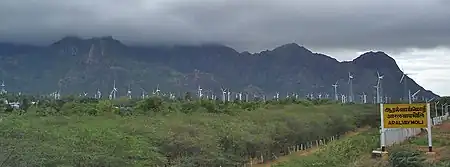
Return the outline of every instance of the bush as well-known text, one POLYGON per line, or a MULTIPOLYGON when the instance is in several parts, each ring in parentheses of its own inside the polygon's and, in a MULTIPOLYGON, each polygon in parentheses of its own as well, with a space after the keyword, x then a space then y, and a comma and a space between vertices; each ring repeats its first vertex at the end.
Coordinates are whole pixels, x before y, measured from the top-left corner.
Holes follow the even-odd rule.
MULTIPOLYGON (((341 134, 373 122, 373 117, 379 117, 375 105, 345 105, 335 104, 329 101, 305 101, 290 99, 286 100, 262 102, 226 102, 207 100, 187 100, 179 101, 153 97, 137 101, 130 101, 124 97, 118 101, 85 99, 80 100, 74 97, 70 99, 56 100, 44 99, 37 105, 32 105, 24 115, 8 114, 2 122, 0 128, 0 147, 9 150, 16 149, 7 164, 27 164, 24 166, 54 166, 67 165, 90 166, 154 166, 158 165, 187 166, 241 166, 246 163, 252 158, 264 157, 265 161, 273 159, 273 155, 279 156, 285 154, 290 146, 302 144, 310 141, 341 134), (17 138, 15 133, 24 133, 23 138, 17 138)), ((0 152, 0 158, 7 153, 0 152)))
POLYGON ((420 167, 424 166, 424 160, 425 160, 420 152, 411 148, 399 147, 390 151, 389 158, 389 162, 392 166, 393 167, 420 167))

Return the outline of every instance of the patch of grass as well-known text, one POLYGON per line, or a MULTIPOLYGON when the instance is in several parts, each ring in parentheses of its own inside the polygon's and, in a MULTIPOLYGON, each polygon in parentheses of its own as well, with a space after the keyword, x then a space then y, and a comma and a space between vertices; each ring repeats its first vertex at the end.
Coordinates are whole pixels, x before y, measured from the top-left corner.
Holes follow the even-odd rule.
POLYGON ((387 148, 391 159, 387 162, 380 161, 377 159, 372 159, 369 153, 357 160, 358 163, 354 163, 351 167, 390 167, 394 166, 399 167, 403 166, 408 167, 450 167, 450 129, 448 128, 450 124, 449 122, 444 122, 444 125, 439 126, 432 129, 433 147, 436 154, 435 156, 426 155, 425 153, 428 147, 428 142, 427 135, 423 135, 418 137, 413 138, 401 144, 395 145, 393 147, 387 148))
POLYGON ((377 130, 372 129, 368 132, 364 132, 355 136, 345 138, 341 140, 335 141, 322 148, 318 151, 310 155, 299 157, 290 161, 281 163, 274 166, 278 167, 348 167, 348 163, 349 164, 359 159, 363 155, 368 152, 377 147, 379 142, 379 135, 377 130))

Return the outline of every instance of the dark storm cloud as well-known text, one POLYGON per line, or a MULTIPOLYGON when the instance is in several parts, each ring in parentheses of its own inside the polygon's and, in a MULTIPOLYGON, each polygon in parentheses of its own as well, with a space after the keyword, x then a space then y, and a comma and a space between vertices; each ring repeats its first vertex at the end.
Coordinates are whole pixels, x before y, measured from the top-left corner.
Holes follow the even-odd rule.
POLYGON ((66 35, 77 35, 85 37, 111 35, 120 40, 130 43, 193 43, 216 42, 226 44, 241 50, 247 50, 256 51, 273 47, 285 43, 295 42, 309 47, 324 48, 373 49, 424 48, 450 45, 450 2, 442 0, 323 0, 169 0, 135 0, 129 1, 115 0, 0 0, 0 40, 7 41, 47 44, 66 35))

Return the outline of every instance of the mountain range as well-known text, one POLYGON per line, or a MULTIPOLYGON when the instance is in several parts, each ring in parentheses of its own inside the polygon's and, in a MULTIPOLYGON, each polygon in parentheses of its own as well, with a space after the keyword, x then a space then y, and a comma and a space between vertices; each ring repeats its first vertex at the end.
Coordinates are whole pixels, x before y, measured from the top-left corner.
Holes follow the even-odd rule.
MULTIPOLYGON (((272 95, 280 91, 280 96, 284 96, 288 93, 296 92, 303 96, 309 93, 334 95, 333 84, 338 83, 338 94, 349 94, 348 76, 350 72, 354 77, 352 86, 355 98, 364 93, 371 97, 375 95, 375 86, 377 82, 377 71, 384 76, 382 83, 383 95, 398 99, 406 96, 405 86, 399 82, 402 73, 394 59, 382 52, 368 52, 363 54, 351 61, 340 62, 333 58, 323 54, 312 52, 306 48, 293 43, 283 45, 271 50, 263 51, 259 53, 239 52, 227 46, 216 44, 192 45, 152 46, 128 46, 110 36, 85 39, 77 37, 69 36, 47 46, 37 46, 6 43, 0 43, 0 77, 5 83, 7 90, 17 92, 46 94, 59 90, 64 94, 87 92, 92 95, 99 89, 106 95, 112 90, 114 81, 120 95, 124 96, 129 88, 135 96, 140 95, 142 91, 151 92, 158 86, 161 91, 182 92, 190 91, 194 93, 199 85, 206 91, 221 92, 221 88, 226 88, 234 92, 248 92, 254 94, 267 94, 272 95)), ((407 86, 413 93, 419 89, 418 97, 431 98, 438 95, 425 89, 410 78, 406 76, 407 86)))

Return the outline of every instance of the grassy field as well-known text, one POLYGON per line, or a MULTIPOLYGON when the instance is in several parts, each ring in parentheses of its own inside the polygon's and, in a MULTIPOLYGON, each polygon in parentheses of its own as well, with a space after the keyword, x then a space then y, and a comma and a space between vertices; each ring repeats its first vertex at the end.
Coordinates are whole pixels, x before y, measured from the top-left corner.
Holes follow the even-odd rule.
MULTIPOLYGON (((31 107, 26 111, 3 113, 0 126, 0 162, 5 166, 108 166, 112 167, 137 166, 161 166, 165 165, 190 167, 191 166, 225 166, 242 165, 248 163, 249 159, 263 156, 266 161, 271 159, 272 155, 282 155, 290 146, 351 131, 377 122, 377 110, 375 105, 352 105, 330 104, 314 105, 302 103, 278 104, 272 104, 250 110, 244 110, 231 107, 223 108, 224 104, 216 104, 212 106, 224 110, 233 110, 234 112, 219 112, 211 113, 210 105, 196 104, 201 107, 191 107, 188 113, 184 107, 191 104, 164 104, 164 108, 153 105, 140 105, 140 109, 149 110, 144 114, 135 114, 121 115, 114 111, 106 111, 102 101, 92 104, 72 103, 61 107, 60 114, 53 111, 42 114, 41 110, 31 107), (171 112, 160 112, 167 109, 171 107, 171 112), (96 114, 83 114, 83 110, 89 113, 96 114)), ((345 140, 341 145, 355 146, 339 150, 339 146, 328 145, 336 150, 331 151, 323 150, 321 156, 307 161, 311 163, 326 158, 325 164, 337 164, 337 158, 330 155, 338 155, 347 150, 360 150, 357 154, 365 152, 362 148, 368 147, 373 139, 370 135, 364 135, 357 138, 345 140)))
POLYGON ((450 122, 443 122, 445 123, 439 126, 433 127, 432 132, 433 146, 434 154, 427 154, 428 148, 428 142, 426 134, 422 134, 417 137, 394 146, 388 148, 389 156, 389 161, 382 161, 371 159, 369 155, 365 155, 354 164, 353 167, 388 167, 392 166, 399 167, 450 167, 450 122))
POLYGON ((355 135, 348 136, 340 140, 335 141, 325 146, 318 148, 318 150, 313 152, 310 154, 302 155, 292 159, 286 162, 279 163, 271 166, 280 167, 348 167, 360 158, 364 154, 370 152, 379 145, 379 132, 375 129, 371 129, 359 133, 355 135))
POLYGON ((379 135, 378 130, 373 129, 365 133, 361 133, 355 136, 350 136, 345 139, 333 142, 328 145, 317 150, 310 154, 306 154, 293 158, 288 161, 272 166, 281 167, 326 167, 330 166, 337 167, 450 167, 450 122, 445 122, 444 124, 433 128, 432 132, 433 140, 434 154, 427 154, 428 147, 427 136, 424 134, 400 144, 388 148, 389 156, 387 161, 372 158, 370 152, 379 146, 379 135))

